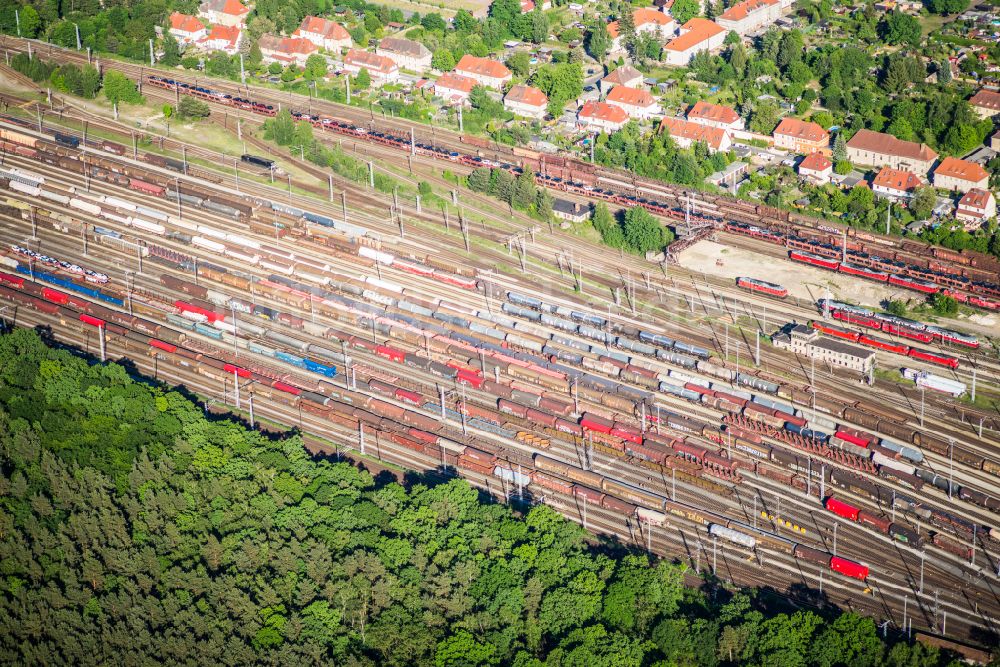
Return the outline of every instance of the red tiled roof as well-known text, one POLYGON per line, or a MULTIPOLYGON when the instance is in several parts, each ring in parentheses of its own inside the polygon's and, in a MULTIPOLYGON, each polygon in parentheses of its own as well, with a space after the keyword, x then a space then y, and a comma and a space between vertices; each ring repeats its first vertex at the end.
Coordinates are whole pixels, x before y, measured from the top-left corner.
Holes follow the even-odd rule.
POLYGON ((704 18, 697 17, 691 19, 686 23, 682 27, 683 34, 667 43, 665 47, 670 50, 683 52, 692 48, 716 35, 726 31, 723 28, 714 22, 704 18))
POLYGON ((638 27, 645 24, 654 23, 660 26, 665 26, 675 21, 672 17, 662 12, 647 8, 638 8, 633 12, 634 24, 638 27))
POLYGON ((963 196, 959 202, 959 207, 969 207, 978 209, 982 209, 986 208, 992 195, 989 191, 976 188, 972 188, 963 196))
POLYGON ((641 73, 633 67, 628 65, 623 65, 607 75, 602 81, 616 85, 625 84, 637 78, 642 79, 643 77, 641 73))
POLYGON ((699 119, 729 124, 739 121, 740 117, 735 110, 727 106, 711 104, 703 101, 698 101, 687 114, 688 120, 699 119))
POLYGON ((900 140, 891 135, 864 129, 857 132, 847 143, 848 148, 925 161, 931 161, 937 158, 937 153, 924 144, 900 140))
POLYGON ((578 115, 580 118, 595 119, 617 123, 622 123, 628 120, 628 116, 624 110, 619 107, 602 102, 589 101, 584 104, 580 110, 578 115))
POLYGON ((667 130, 672 137, 682 138, 694 142, 703 142, 714 148, 719 148, 725 135, 725 130, 696 123, 679 118, 669 117, 663 119, 660 125, 660 131, 667 130))
POLYGON ((379 44, 379 49, 391 53, 408 56, 414 58, 419 58, 429 56, 430 52, 423 44, 405 38, 385 37, 379 44))
POLYGON ((258 44, 262 51, 268 51, 287 55, 291 55, 299 53, 304 54, 311 54, 317 50, 317 46, 305 38, 295 37, 280 37, 269 34, 263 34, 259 40, 258 44))
POLYGON ((793 137, 797 139, 813 142, 828 142, 829 138, 829 134, 817 123, 804 121, 791 117, 785 117, 781 121, 773 133, 774 137, 780 135, 793 137))
POLYGON ((388 74, 397 69, 398 69, 394 61, 387 57, 378 55, 363 50, 351 48, 348 52, 345 58, 345 62, 368 70, 371 72, 376 72, 384 74, 388 74))
POLYGON ((777 0, 745 0, 730 7, 718 17, 720 18, 732 21, 738 21, 747 17, 750 13, 764 9, 772 5, 777 4, 777 0))
POLYGON ((524 104, 529 106, 540 107, 546 106, 548 102, 547 97, 540 89, 531 86, 523 85, 515 85, 510 89, 505 97, 505 101, 524 104))
POLYGON ((656 103, 650 93, 645 90, 619 85, 614 87, 608 95, 606 101, 610 103, 617 103, 642 107, 648 107, 656 103))
POLYGON ((435 87, 442 88, 447 88, 453 90, 459 90, 468 93, 478 84, 474 79, 451 72, 448 72, 439 77, 435 83, 435 87))
POLYGON ((979 182, 989 177, 988 173, 978 164, 952 157, 945 157, 936 168, 933 173, 935 177, 941 176, 954 178, 964 180, 970 182, 979 182))
POLYGON ((322 35, 324 39, 338 41, 351 40, 350 36, 346 29, 337 22, 314 16, 306 16, 302 21, 297 32, 301 33, 306 32, 322 35))
POLYGON ((206 41, 223 40, 234 46, 238 40, 241 32, 239 26, 228 26, 217 24, 212 26, 211 30, 206 38, 206 41))
POLYGON ((249 13, 249 8, 245 6, 238 0, 227 0, 223 8, 222 13, 237 16, 241 16, 249 13))
POLYGON ((194 33, 204 29, 204 25, 194 16, 175 12, 170 17, 171 29, 190 33, 194 33))
MULTIPOLYGON (((660 26, 666 26, 675 21, 672 17, 662 12, 646 8, 638 8, 633 13, 634 24, 637 28, 650 23, 654 23, 660 26)), ((607 26, 607 30, 612 39, 618 38, 620 31, 620 20, 610 22, 607 26)))
POLYGON ((1000 92, 984 89, 980 89, 969 101, 972 106, 984 108, 996 111, 1000 111, 1000 92))
POLYGON ((460 60, 455 69, 455 71, 468 73, 500 79, 505 78, 511 75, 510 70, 503 64, 498 61, 487 58, 476 57, 470 54, 465 54, 460 60))
POLYGON ((824 171, 832 167, 832 162, 825 156, 821 153, 815 152, 817 153, 812 153, 805 157, 799 165, 799 170, 824 171))
POLYGON ((920 179, 910 171, 893 169, 888 167, 883 167, 875 177, 872 184, 874 186, 879 186, 896 191, 905 192, 909 192, 915 189, 921 185, 920 179))

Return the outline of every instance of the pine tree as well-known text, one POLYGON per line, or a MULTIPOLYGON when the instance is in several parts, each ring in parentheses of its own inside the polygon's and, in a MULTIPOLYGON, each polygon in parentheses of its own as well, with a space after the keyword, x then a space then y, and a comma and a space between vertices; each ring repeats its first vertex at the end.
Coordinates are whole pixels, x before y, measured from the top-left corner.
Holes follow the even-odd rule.
POLYGON ((625 10, 619 20, 619 33, 621 40, 629 54, 634 58, 637 39, 636 30, 633 13, 630 6, 626 4, 625 10))
POLYGON ((606 26, 603 20, 598 19, 588 32, 586 42, 586 47, 588 52, 593 58, 599 62, 603 62, 609 52, 611 44, 611 39, 606 26))
POLYGON ((843 132, 838 132, 835 138, 833 148, 832 155, 835 163, 839 162, 843 162, 848 159, 845 138, 844 140, 843 132))
POLYGON ((952 72, 950 63, 946 58, 941 60, 938 67, 938 82, 942 84, 949 83, 952 79, 952 72))

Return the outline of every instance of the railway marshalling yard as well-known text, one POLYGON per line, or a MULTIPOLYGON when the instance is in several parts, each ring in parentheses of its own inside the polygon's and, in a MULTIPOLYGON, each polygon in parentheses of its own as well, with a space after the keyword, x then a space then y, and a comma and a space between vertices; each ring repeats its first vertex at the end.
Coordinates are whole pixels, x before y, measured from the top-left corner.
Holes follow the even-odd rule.
MULTIPOLYGON (((703 242, 683 252, 679 267, 661 268, 541 230, 534 237, 527 266, 497 245, 498 233, 485 225, 467 230, 475 249, 431 223, 403 238, 395 221, 354 209, 348 218, 380 239, 377 245, 301 219, 281 218, 293 233, 275 239, 247 222, 278 219, 270 201, 289 201, 267 185, 244 182, 242 193, 258 200, 252 214, 231 217, 190 205, 182 207, 165 197, 92 176, 82 188, 76 168, 81 153, 53 145, 50 133, 19 129, 71 161, 54 165, 29 156, 5 155, 4 166, 45 174, 38 191, 2 189, 19 206, 3 209, 0 240, 107 274, 106 292, 128 298, 96 304, 65 302, 53 292, 29 297, 40 283, 22 270, 0 295, 6 305, 18 304, 18 325, 50 324, 58 338, 95 353, 102 338, 109 358, 129 357, 147 374, 189 386, 210 402, 235 404, 230 367, 251 373, 238 412, 245 415, 247 395, 256 395, 256 415, 301 426, 332 444, 406 467, 445 469, 496 495, 545 501, 602 536, 690 563, 692 568, 739 584, 808 589, 800 603, 851 606, 901 630, 911 626, 988 645, 1000 620, 998 510, 966 499, 996 493, 996 475, 985 468, 998 458, 994 414, 985 413, 985 430, 958 416, 951 400, 929 394, 919 415, 911 392, 883 383, 869 389, 843 373, 820 368, 809 378, 792 357, 763 344, 755 364, 754 331, 766 308, 768 324, 816 317, 808 304, 831 288, 832 296, 873 305, 894 294, 870 283, 809 269, 739 247, 703 242), (853 451, 809 442, 785 430, 786 419, 821 430, 904 442, 910 460, 894 456, 883 471, 853 451), (287 315, 267 320, 223 308, 225 326, 186 328, 178 317, 197 288, 287 315), (731 279, 743 274, 785 284, 800 300, 779 301, 734 290, 731 279), (341 354, 336 378, 310 376, 303 361, 314 343, 341 354), (820 502, 830 494, 876 517, 867 524, 826 510, 820 502), (164 223, 137 229, 119 207, 120 201, 143 206, 164 223), (114 312, 99 330, 78 316, 97 304, 114 312), (137 263, 135 248, 170 250, 172 261, 137 263), (188 258, 222 269, 231 279, 200 273, 188 258), (718 540, 720 522, 753 541, 718 540), (428 253, 472 277, 431 268, 428 253), (426 445, 415 444, 412 423, 428 424, 426 445), (800 413, 758 412, 763 400, 800 413), (154 335, 137 330, 136 316, 158 327, 154 335), (925 444, 880 430, 924 434, 925 444), (913 475, 913 451, 931 482, 913 475), (386 394, 381 382, 413 393, 386 394), (865 409, 843 414, 843 407, 860 402, 865 409), (298 286, 282 291, 275 275, 298 286), (176 280, 199 284, 177 291, 176 280), (853 564, 837 570, 833 556, 853 564), (170 337, 165 348, 150 342, 170 337)), ((85 153, 165 185, 184 183, 223 202, 237 197, 228 173, 214 185, 92 146, 85 153)), ((981 365, 981 392, 996 391, 995 354, 988 347, 961 357, 981 365)), ((298 197, 293 204, 333 221, 343 210, 328 202, 298 197)), ((370 192, 363 206, 386 206, 385 198, 370 192)), ((470 207, 490 205, 463 191, 470 207)), ((988 331, 992 322, 986 315, 975 323, 988 331)))

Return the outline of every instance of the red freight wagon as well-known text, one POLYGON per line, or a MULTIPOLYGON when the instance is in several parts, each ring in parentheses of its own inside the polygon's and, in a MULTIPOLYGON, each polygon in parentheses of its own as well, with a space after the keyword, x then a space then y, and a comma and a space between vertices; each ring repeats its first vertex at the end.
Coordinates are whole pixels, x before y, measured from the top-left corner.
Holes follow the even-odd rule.
POLYGON ((610 434, 636 444, 642 444, 642 436, 639 430, 620 424, 615 424, 610 434))
POLYGON ((478 390, 482 385, 485 379, 478 372, 466 369, 458 369, 456 377, 457 381, 467 384, 478 390))
POLYGON ((463 452, 463 456, 483 464, 490 464, 492 465, 496 458, 493 454, 468 446, 467 446, 463 452))
POLYGON ((69 300, 68 295, 58 291, 47 288, 42 288, 42 297, 51 302, 61 304, 67 304, 69 300))
POLYGON ((438 440, 438 436, 421 430, 416 428, 410 428, 408 432, 410 436, 416 439, 427 443, 436 444, 438 440))
POLYGON ((498 399, 498 407, 501 412, 507 414, 521 418, 527 418, 527 407, 506 399, 498 399))
POLYGON ((891 523, 889 519, 883 516, 873 514, 863 509, 858 511, 858 519, 859 523, 865 524, 874 528, 884 534, 888 534, 891 523))
POLYGON ((837 572, 863 581, 867 579, 869 575, 869 568, 856 562, 834 556, 830 559, 830 569, 837 572))
POLYGON ((377 355, 381 356, 395 362, 401 363, 404 361, 405 355, 403 351, 384 345, 377 346, 375 351, 377 355))
POLYGON ((103 327, 107 324, 104 320, 85 314, 80 314, 79 319, 83 322, 90 325, 97 327, 103 327))
POLYGON ((557 418, 555 426, 556 430, 574 435, 574 436, 581 437, 583 436, 583 430, 580 425, 566 419, 561 418, 557 418))
POLYGON ((592 413, 584 413, 581 419, 580 424, 583 428, 606 434, 611 434, 614 424, 610 421, 592 413))
POLYGON ((835 432, 835 436, 858 446, 867 448, 870 443, 871 439, 863 437, 858 431, 839 430, 835 432))
POLYGON ((662 465, 672 456, 673 452, 672 448, 654 441, 647 439, 642 444, 627 443, 624 450, 629 454, 645 460, 653 462, 662 465))
POLYGON ((271 386, 275 389, 294 395, 298 395, 301 394, 301 390, 294 386, 278 381, 274 381, 271 386))
POLYGON ((135 190, 148 194, 160 197, 164 196, 165 190, 162 186, 156 185, 139 179, 131 178, 129 180, 129 187, 135 190))
POLYGON ((674 443, 673 448, 674 452, 690 460, 701 462, 707 452, 705 448, 679 441, 674 443))
POLYGON ((172 353, 176 352, 177 346, 155 339, 150 339, 149 344, 153 347, 172 353))
POLYGON ((17 288, 21 288, 25 281, 22 277, 0 272, 0 283, 4 283, 9 284, 17 288))
POLYGON ((533 482, 538 485, 550 490, 568 495, 572 494, 573 490, 573 485, 558 478, 541 472, 534 472, 532 475, 533 482))
POLYGON ((227 363, 223 368, 226 372, 234 373, 239 377, 248 378, 252 376, 251 372, 249 370, 227 363))
POLYGON ((574 495, 584 500, 589 503, 600 505, 605 495, 601 491, 577 484, 573 486, 574 495))
POLYGON ((395 389, 394 393, 395 399, 418 406, 422 405, 423 401, 422 395, 413 391, 401 389, 395 389))
POLYGON ((555 428, 557 419, 556 416, 546 412, 528 407, 525 412, 527 419, 535 423, 546 427, 555 428))
POLYGON ((859 509, 844 502, 840 501, 833 497, 829 497, 826 502, 826 508, 839 516, 855 521, 858 520, 859 509))

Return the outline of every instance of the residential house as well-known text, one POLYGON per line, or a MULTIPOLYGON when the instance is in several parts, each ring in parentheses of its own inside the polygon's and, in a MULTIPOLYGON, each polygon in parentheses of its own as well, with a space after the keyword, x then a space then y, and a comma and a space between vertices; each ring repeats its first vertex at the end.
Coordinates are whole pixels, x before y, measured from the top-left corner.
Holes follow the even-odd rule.
POLYGON ((548 101, 547 97, 540 89, 526 85, 514 85, 507 93, 504 99, 504 107, 516 115, 539 120, 545 117, 548 101))
POLYGON ((934 170, 933 177, 933 183, 935 187, 947 190, 951 190, 965 193, 974 188, 985 190, 989 188, 989 175, 981 165, 975 163, 949 156, 943 159, 934 170))
POLYGON ((694 123, 730 131, 745 129, 745 123, 735 110, 727 106, 711 104, 703 101, 699 101, 687 112, 687 120, 694 123))
POLYGON ((306 16, 292 36, 306 39, 313 43, 317 48, 339 53, 343 49, 349 49, 352 45, 352 38, 346 29, 339 23, 315 16, 306 16))
POLYGON ((918 174, 927 174, 938 157, 936 152, 924 144, 900 140, 891 135, 863 129, 857 132, 846 144, 849 161, 855 164, 877 166, 887 166, 892 168, 912 171, 918 174))
POLYGON ((830 183, 833 171, 833 165, 830 159, 822 153, 817 152, 808 154, 799 164, 798 169, 799 176, 811 182, 816 185, 824 185, 830 183))
POLYGON ((734 31, 742 36, 758 30, 763 27, 775 23, 781 16, 781 6, 778 0, 744 0, 731 6, 716 18, 716 22, 727 31, 734 31))
POLYGON ((621 107, 601 102, 587 102, 580 109, 577 116, 578 124, 585 129, 601 132, 613 132, 623 127, 629 120, 628 115, 621 107))
POLYGON ((207 50, 222 51, 230 55, 234 55, 238 52, 243 40, 243 30, 237 26, 214 25, 206 37, 199 42, 200 46, 207 50))
POLYGON ((474 79, 451 72, 448 72, 439 77, 435 83, 435 95, 439 96, 449 101, 459 103, 465 103, 468 99, 471 92, 477 83, 474 79))
MULTIPOLYGON (((520 4, 522 13, 529 13, 535 10, 536 4, 533 0, 521 0, 520 4)), ((541 4, 541 10, 544 11, 550 10, 552 6, 550 0, 544 0, 541 4)))
POLYGON ((660 131, 667 130, 676 144, 682 148, 686 148, 697 142, 705 142, 710 152, 728 151, 732 145, 732 140, 729 132, 717 127, 708 126, 674 117, 668 117, 661 120, 660 131))
POLYGON ((681 27, 679 36, 665 44, 666 62, 671 65, 678 66, 687 66, 695 54, 704 51, 712 51, 721 47, 725 41, 726 30, 713 21, 703 18, 697 17, 691 19, 681 27))
POLYGON ((989 139, 989 146, 992 150, 1000 152, 1000 131, 996 131, 989 139))
POLYGON ((432 54, 423 44, 409 39, 388 37, 381 40, 376 50, 376 54, 392 59, 399 68, 422 73, 431 67, 432 54))
POLYGON ((308 56, 317 51, 316 45, 307 39, 298 37, 282 37, 270 34, 263 34, 257 42, 265 62, 277 62, 283 64, 295 64, 299 66, 304 66, 308 56))
POLYGON ((348 72, 355 75, 363 69, 367 70, 373 84, 379 86, 394 82, 399 79, 399 69, 396 63, 390 58, 359 49, 350 49, 344 59, 344 69, 348 72))
POLYGON ((649 92, 643 89, 620 86, 615 86, 607 96, 605 101, 609 104, 617 106, 623 109, 629 117, 643 120, 662 113, 656 101, 649 92))
MULTIPOLYGON (((677 32, 677 24, 673 17, 664 12, 648 8, 641 8, 633 10, 633 17, 636 34, 650 33, 660 40, 666 40, 674 36, 677 32)), ((623 53, 625 48, 620 31, 620 21, 613 21, 607 25, 608 35, 612 38, 611 53, 623 53)))
POLYGON ((591 216, 591 206, 588 204, 583 204, 562 199, 557 198, 553 201, 552 210, 555 218, 574 223, 580 223, 585 221, 591 216))
POLYGON ((170 24, 169 33, 174 36, 179 43, 184 44, 190 44, 198 41, 204 38, 207 34, 207 30, 203 24, 194 16, 175 12, 170 15, 170 24))
POLYGON ((484 86, 498 90, 502 89, 505 84, 511 80, 513 73, 501 62, 487 58, 477 57, 467 53, 461 58, 454 71, 458 74, 472 79, 484 86))
POLYGON ((957 219, 963 222, 967 231, 973 231, 981 227, 984 222, 996 216, 997 210, 995 198, 990 191, 977 188, 973 188, 966 192, 960 200, 955 215, 957 219))
POLYGON ((210 24, 214 25, 219 24, 234 27, 244 27, 247 20, 250 9, 237 0, 206 0, 200 5, 198 15, 206 20, 210 24))
POLYGON ((874 178, 872 184, 872 190, 876 196, 901 200, 911 199, 916 189, 921 186, 921 181, 914 172, 887 167, 883 167, 874 178))
POLYGON ((640 72, 630 65, 623 65, 610 73, 599 82, 599 87, 602 93, 606 94, 615 86, 622 85, 635 88, 642 87, 644 78, 640 72))
POLYGON ((983 118, 990 118, 1000 113, 1000 92, 983 88, 978 91, 969 101, 974 110, 983 118))
POLYGON ((774 143, 776 147, 804 154, 819 152, 824 153, 829 152, 829 143, 830 137, 829 133, 816 123, 803 121, 792 117, 784 117, 773 132, 774 143))

